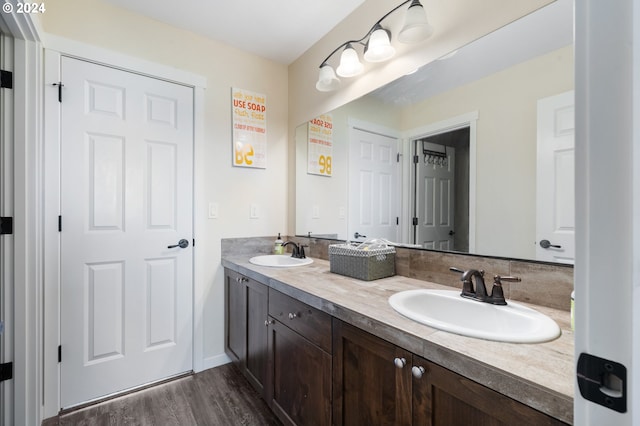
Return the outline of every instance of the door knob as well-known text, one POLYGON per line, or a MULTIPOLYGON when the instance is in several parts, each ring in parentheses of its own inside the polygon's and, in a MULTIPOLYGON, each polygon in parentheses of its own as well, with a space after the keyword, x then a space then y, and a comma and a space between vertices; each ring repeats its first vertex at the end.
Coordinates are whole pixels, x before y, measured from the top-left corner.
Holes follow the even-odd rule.
POLYGON ((549 242, 551 241, 544 239, 546 240, 541 240, 539 244, 542 248, 546 249, 551 248, 561 248, 561 245, 554 245, 549 242))
POLYGON ((178 244, 174 245, 170 245, 166 247, 169 249, 179 247, 183 249, 188 247, 189 245, 189 244, 188 240, 184 239, 180 239, 182 240, 179 240, 178 244))
POLYGON ((358 232, 355 232, 354 234, 354 238, 366 238, 366 235, 363 235, 358 232))

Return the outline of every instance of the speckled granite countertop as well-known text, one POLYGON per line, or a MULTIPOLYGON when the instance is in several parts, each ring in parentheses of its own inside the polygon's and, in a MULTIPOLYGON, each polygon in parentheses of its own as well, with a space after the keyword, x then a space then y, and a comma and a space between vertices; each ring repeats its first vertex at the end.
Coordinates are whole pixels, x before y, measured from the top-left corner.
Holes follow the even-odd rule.
POLYGON ((273 268, 256 266, 248 262, 249 256, 232 256, 221 259, 223 266, 256 280, 401 347, 547 414, 568 423, 572 423, 573 417, 574 373, 574 337, 570 327, 570 313, 565 311, 533 305, 529 306, 553 318, 562 330, 562 335, 554 341, 540 344, 515 344, 489 341, 462 336, 434 329, 405 318, 392 309, 387 302, 388 297, 396 292, 417 288, 452 289, 441 285, 400 276, 396 276, 368 282, 330 273, 328 261, 317 259, 311 265, 292 268, 273 268))

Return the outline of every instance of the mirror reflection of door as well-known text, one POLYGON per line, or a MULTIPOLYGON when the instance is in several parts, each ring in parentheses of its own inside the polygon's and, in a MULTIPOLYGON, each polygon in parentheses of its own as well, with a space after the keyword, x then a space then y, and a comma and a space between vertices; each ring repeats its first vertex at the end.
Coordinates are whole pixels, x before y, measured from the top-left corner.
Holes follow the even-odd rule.
POLYGON ((537 260, 570 264, 574 264, 575 254, 575 170, 574 166, 575 144, 574 92, 571 91, 538 100, 537 145, 537 177, 536 254, 537 260))
POLYGON ((413 243, 428 249, 469 252, 469 127, 446 132, 413 141, 414 162, 413 179, 414 194, 413 211, 413 243))
POLYGON ((399 242, 400 226, 400 166, 398 152, 398 138, 364 130, 353 127, 350 134, 349 187, 349 231, 348 238, 358 242, 373 238, 384 238, 392 242, 399 242))

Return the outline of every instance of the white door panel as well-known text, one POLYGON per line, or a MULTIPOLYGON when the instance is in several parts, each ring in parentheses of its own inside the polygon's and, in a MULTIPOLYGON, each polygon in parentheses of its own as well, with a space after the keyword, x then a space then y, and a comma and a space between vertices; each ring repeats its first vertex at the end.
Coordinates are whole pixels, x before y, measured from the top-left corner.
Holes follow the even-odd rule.
POLYGON ((536 258, 540 260, 573 264, 575 255, 574 235, 575 231, 575 202, 574 189, 575 181, 574 152, 574 92, 570 91, 562 94, 538 100, 537 173, 536 258), (540 245, 545 239, 551 246, 545 248, 540 245))
MULTIPOLYGON (((416 189, 415 214, 417 219, 415 244, 420 244, 423 248, 442 250, 453 250, 454 215, 455 211, 454 199, 455 175, 455 148, 451 147, 446 148, 447 159, 446 164, 442 165, 427 164, 426 159, 421 154, 423 148, 421 141, 416 141, 414 146, 418 161, 415 165, 415 181, 416 189)), ((425 142, 427 148, 439 152, 445 150, 443 146, 425 142)))
POLYGON ((190 88, 74 59, 62 58, 62 74, 65 84, 61 123, 62 133, 61 176, 62 198, 61 262, 62 266, 61 321, 62 362, 61 367, 61 406, 66 407, 192 370, 192 248, 167 248, 183 238, 192 241, 193 93, 190 88))
MULTIPOLYGON (((399 180, 399 164, 397 160, 398 146, 398 140, 392 137, 381 135, 352 127, 350 139, 350 154, 349 165, 350 169, 349 190, 349 239, 353 238, 356 232, 368 238, 384 238, 394 242, 399 241, 399 228, 398 224, 400 211, 399 180)), ((353 239, 361 241, 366 238, 362 237, 353 239)))

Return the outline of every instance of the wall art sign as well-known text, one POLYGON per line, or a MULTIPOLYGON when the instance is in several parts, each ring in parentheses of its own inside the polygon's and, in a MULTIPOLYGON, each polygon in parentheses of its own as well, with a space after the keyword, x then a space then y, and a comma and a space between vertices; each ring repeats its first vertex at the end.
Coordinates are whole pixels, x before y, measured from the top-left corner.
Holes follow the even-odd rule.
POLYGON ((266 95, 242 89, 232 88, 232 115, 233 137, 233 166, 239 167, 260 168, 266 168, 267 154, 267 131, 266 127, 267 119, 266 95))
POLYGON ((332 149, 333 145, 332 134, 332 114, 323 114, 309 122, 308 129, 308 174, 312 174, 326 176, 332 176, 332 149))

